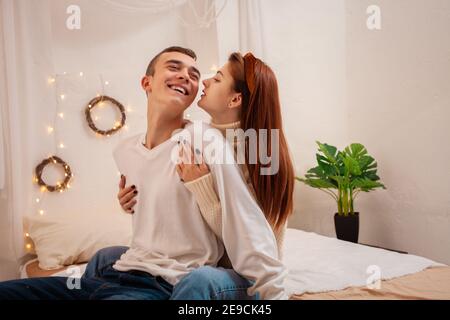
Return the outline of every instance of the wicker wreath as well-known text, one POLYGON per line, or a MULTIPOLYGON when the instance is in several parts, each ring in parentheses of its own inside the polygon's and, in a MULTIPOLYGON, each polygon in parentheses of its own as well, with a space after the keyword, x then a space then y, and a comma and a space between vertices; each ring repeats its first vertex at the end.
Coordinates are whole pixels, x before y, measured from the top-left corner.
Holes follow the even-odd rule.
POLYGON ((45 189, 51 192, 57 191, 61 191, 61 192, 67 188, 71 178, 73 176, 69 165, 60 158, 56 156, 52 156, 46 159, 45 159, 37 166, 35 170, 36 176, 36 182, 41 186, 45 187, 45 189), (42 173, 45 167, 50 163, 59 164, 64 168, 65 174, 65 178, 63 182, 59 183, 55 186, 51 185, 47 185, 42 178, 42 173))
POLYGON ((125 124, 126 118, 125 109, 123 105, 115 99, 108 96, 99 96, 92 99, 88 104, 85 110, 86 119, 89 126, 92 130, 98 134, 106 136, 110 136, 110 135, 115 133, 122 128, 125 124), (105 101, 109 101, 118 108, 121 114, 121 119, 120 124, 116 125, 111 129, 107 130, 102 130, 98 129, 93 121, 91 114, 91 110, 99 103, 105 101))

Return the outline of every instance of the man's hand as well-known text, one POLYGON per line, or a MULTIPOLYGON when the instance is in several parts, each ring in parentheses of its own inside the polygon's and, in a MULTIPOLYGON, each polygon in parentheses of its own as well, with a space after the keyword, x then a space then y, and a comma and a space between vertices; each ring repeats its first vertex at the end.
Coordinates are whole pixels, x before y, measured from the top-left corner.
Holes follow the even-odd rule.
POLYGON ((204 161, 203 157, 199 150, 194 150, 187 144, 181 142, 180 147, 179 156, 182 162, 176 166, 176 170, 182 182, 189 182, 197 179, 209 173, 210 171, 207 165, 204 161), (199 163, 195 163, 195 156, 197 156, 198 162, 199 163))
POLYGON ((133 214, 134 212, 133 208, 134 206, 137 202, 138 201, 133 198, 138 194, 138 192, 136 188, 134 184, 130 187, 125 187, 126 183, 126 177, 122 174, 121 177, 119 184, 118 200, 123 210, 127 213, 133 214))

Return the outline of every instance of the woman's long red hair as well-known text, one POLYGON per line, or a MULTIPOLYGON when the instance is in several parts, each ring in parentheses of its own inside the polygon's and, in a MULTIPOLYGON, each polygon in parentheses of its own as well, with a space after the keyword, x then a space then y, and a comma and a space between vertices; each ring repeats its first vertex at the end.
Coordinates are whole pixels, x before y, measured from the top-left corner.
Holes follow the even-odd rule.
POLYGON ((288 218, 293 211, 293 194, 295 179, 294 171, 282 125, 282 120, 277 81, 274 73, 269 66, 249 53, 244 57, 239 53, 235 52, 229 56, 229 68, 234 81, 234 91, 242 93, 241 122, 241 127, 244 131, 250 129, 255 129, 257 133, 258 147, 260 142, 259 129, 266 129, 269 136, 272 129, 279 129, 279 142, 278 155, 272 154, 271 139, 267 139, 266 153, 273 158, 278 156, 279 166, 278 172, 272 175, 261 175, 260 169, 271 165, 262 165, 258 156, 257 163, 250 163, 248 141, 246 141, 245 154, 246 163, 251 181, 256 194, 257 200, 269 223, 277 230, 285 224, 288 218))

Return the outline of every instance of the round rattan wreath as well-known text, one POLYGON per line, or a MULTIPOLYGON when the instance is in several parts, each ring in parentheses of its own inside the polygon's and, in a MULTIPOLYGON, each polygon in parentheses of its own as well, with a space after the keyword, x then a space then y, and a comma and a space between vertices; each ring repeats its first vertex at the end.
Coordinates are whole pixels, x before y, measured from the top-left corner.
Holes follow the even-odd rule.
POLYGON ((51 192, 57 191, 61 191, 61 192, 67 188, 69 182, 72 177, 72 173, 69 165, 60 158, 56 156, 52 156, 46 159, 45 159, 37 166, 35 170, 36 176, 36 182, 41 186, 45 187, 45 189, 51 192), (65 172, 65 180, 61 183, 57 183, 57 186, 52 185, 48 185, 43 181, 42 177, 42 173, 45 167, 51 163, 58 164, 62 166, 65 172))
POLYGON ((106 136, 110 136, 110 135, 115 133, 122 128, 125 124, 126 118, 125 109, 123 105, 115 99, 108 96, 99 96, 92 99, 88 104, 85 110, 86 119, 89 126, 92 130, 98 134, 106 136), (91 110, 98 104, 105 101, 109 101, 118 108, 121 114, 121 120, 119 124, 115 125, 112 129, 106 130, 101 130, 97 128, 92 118, 91 114, 91 110))

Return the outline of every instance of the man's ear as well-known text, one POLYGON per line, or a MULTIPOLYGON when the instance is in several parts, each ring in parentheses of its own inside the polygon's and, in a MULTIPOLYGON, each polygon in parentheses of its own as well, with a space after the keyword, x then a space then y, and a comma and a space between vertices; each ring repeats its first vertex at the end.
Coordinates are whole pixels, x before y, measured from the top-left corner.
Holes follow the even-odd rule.
POLYGON ((146 74, 141 80, 141 87, 143 88, 147 95, 151 92, 152 88, 152 83, 153 77, 151 76, 147 76, 146 74))
POLYGON ((232 109, 233 108, 237 108, 241 107, 242 103, 242 94, 240 93, 234 93, 231 100, 228 105, 228 108, 232 109))

